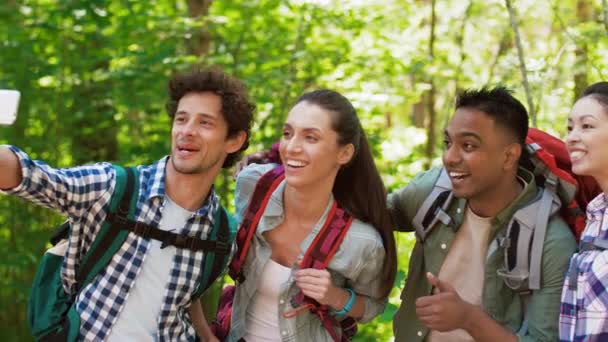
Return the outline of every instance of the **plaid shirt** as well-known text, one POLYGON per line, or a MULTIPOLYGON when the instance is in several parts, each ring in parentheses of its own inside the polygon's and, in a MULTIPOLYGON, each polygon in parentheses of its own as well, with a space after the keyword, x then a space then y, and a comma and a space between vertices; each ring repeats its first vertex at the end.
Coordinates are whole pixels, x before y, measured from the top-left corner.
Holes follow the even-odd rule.
MULTIPOLYGON (((70 219, 72 228, 62 269, 62 280, 65 291, 70 293, 75 282, 75 271, 81 258, 90 247, 106 216, 109 204, 115 185, 115 172, 111 164, 105 163, 62 169, 54 169, 39 161, 33 161, 23 151, 11 146, 11 150, 17 155, 21 163, 23 182, 15 188, 3 192, 14 194, 40 205, 57 210, 70 219)), ((79 293, 75 305, 81 321, 79 340, 96 341, 104 340, 115 323, 140 270, 148 250, 149 242, 130 232, 125 242, 95 279, 79 293)), ((198 285, 203 263, 203 253, 178 248, 173 263, 168 282, 158 286, 158 291, 164 291, 164 297, 157 323, 156 341, 194 341, 196 335, 186 310, 198 285)), ((168 156, 155 163, 148 166, 139 166, 139 191, 135 216, 138 221, 159 225, 165 194, 165 168, 168 156)), ((212 225, 213 213, 219 205, 218 197, 212 189, 204 205, 193 214, 182 229, 182 234, 205 239, 212 225)))
MULTIPOLYGON (((570 266, 571 270, 568 274, 565 281, 562 294, 559 327, 560 341, 608 341, 608 251, 594 250, 586 250, 573 255, 570 266), (571 275, 575 275, 577 279, 571 279, 571 275)), ((581 243, 592 243, 595 239, 608 240, 608 198, 602 193, 589 203, 587 207, 587 224, 581 238, 581 243)))

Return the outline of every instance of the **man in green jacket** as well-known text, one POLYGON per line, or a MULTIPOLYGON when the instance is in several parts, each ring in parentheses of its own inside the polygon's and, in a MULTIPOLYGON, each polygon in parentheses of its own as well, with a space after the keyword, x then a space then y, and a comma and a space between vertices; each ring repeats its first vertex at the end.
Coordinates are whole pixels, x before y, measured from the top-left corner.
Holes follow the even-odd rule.
MULTIPOLYGON (((445 211, 452 219, 453 224, 438 223, 423 240, 418 237, 411 256, 407 280, 401 296, 402 304, 394 318, 395 341, 492 341, 554 341, 558 339, 558 320, 561 290, 570 257, 576 248, 575 240, 566 223, 557 215, 552 216, 548 224, 542 254, 540 289, 527 294, 512 290, 496 272, 504 266, 504 248, 489 248, 497 235, 504 233, 515 211, 534 199, 539 189, 532 173, 519 166, 519 160, 524 148, 528 127, 528 115, 523 105, 503 87, 466 91, 457 100, 455 113, 445 130, 443 162, 451 183, 454 198, 445 211)), ((413 220, 422 204, 432 190, 440 175, 441 167, 420 174, 407 186, 396 191, 389 196, 389 202, 399 231, 413 231, 413 220)))

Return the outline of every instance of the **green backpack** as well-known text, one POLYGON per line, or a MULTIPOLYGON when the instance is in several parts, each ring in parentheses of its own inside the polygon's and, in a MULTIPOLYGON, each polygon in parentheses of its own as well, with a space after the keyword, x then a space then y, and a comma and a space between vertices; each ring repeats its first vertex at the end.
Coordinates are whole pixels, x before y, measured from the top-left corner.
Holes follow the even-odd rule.
POLYGON ((88 251, 82 258, 76 272, 76 282, 73 295, 64 292, 61 280, 61 269, 67 245, 70 226, 68 222, 61 224, 51 238, 52 248, 46 251, 38 268, 33 281, 27 310, 28 322, 33 336, 39 341, 75 341, 80 327, 80 320, 74 304, 75 299, 79 292, 88 285, 103 268, 107 266, 112 257, 124 242, 130 231, 146 239, 156 239, 177 247, 205 251, 204 266, 194 298, 199 298, 225 270, 230 258, 230 250, 236 234, 236 223, 221 205, 214 214, 214 224, 207 240, 202 240, 161 230, 153 226, 133 221, 139 191, 138 171, 133 167, 125 169, 119 166, 114 166, 116 173, 116 186, 111 198, 109 212, 105 221, 88 251))

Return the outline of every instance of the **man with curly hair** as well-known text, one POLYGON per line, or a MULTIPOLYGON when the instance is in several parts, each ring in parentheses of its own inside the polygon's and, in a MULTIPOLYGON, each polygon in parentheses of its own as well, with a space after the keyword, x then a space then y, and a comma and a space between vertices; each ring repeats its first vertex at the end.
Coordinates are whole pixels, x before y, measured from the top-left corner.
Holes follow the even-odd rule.
MULTIPOLYGON (((138 166, 139 186, 135 216, 136 220, 177 234, 205 239, 213 225, 214 213, 219 206, 219 199, 213 188, 214 181, 222 168, 230 167, 248 145, 254 107, 243 84, 218 69, 206 69, 177 74, 168 82, 169 98, 166 107, 172 122, 170 155, 152 164, 138 166)), ((113 341, 135 340, 139 341, 196 340, 195 329, 204 338, 210 337, 199 302, 193 297, 202 271, 203 252, 163 245, 158 241, 130 233, 104 269, 78 293, 75 299, 75 307, 80 319, 78 340, 113 341)), ((57 210, 69 218, 71 225, 68 248, 62 265, 61 278, 64 291, 73 294, 77 268, 81 258, 91 246, 109 212, 109 203, 116 186, 116 171, 109 162, 62 169, 51 168, 43 162, 32 160, 26 153, 14 146, 0 146, 0 187, 3 193, 17 195, 40 205, 57 210)))

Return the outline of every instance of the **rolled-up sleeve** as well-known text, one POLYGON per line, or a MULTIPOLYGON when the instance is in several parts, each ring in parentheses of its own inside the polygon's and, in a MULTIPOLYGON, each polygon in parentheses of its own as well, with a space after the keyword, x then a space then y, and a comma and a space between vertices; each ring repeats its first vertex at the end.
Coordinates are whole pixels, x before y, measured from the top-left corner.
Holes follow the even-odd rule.
POLYGON ((241 222, 248 206, 252 195, 255 189, 257 182, 263 174, 277 166, 277 164, 251 164, 239 172, 236 180, 235 199, 235 218, 237 222, 241 222))
POLYGON ((23 198, 35 204, 56 210, 67 216, 74 217, 82 216, 103 194, 112 189, 115 179, 115 171, 110 163, 101 163, 85 166, 59 169, 53 168, 41 161, 32 160, 26 153, 14 146, 7 146, 18 158, 21 166, 22 180, 20 184, 11 189, 0 190, 1 193, 13 195, 23 198))
POLYGON ((381 296, 381 290, 384 284, 382 282, 382 272, 385 259, 385 250, 380 240, 365 249, 364 253, 359 255, 358 266, 354 271, 355 277, 348 283, 354 291, 365 299, 365 310, 360 322, 367 322, 383 312, 387 302, 387 298, 381 296))

